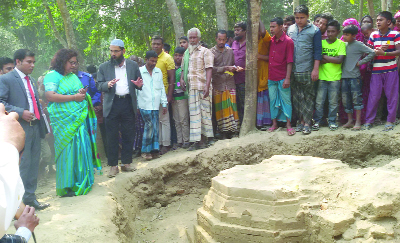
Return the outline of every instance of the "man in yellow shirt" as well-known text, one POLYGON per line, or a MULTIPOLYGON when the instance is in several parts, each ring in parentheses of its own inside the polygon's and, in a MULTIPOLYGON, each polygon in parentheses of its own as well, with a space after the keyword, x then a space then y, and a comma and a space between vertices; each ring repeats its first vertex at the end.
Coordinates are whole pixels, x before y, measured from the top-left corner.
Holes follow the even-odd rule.
POLYGON ((262 22, 260 20, 259 29, 258 54, 258 82, 257 105, 257 127, 263 131, 267 130, 267 126, 271 125, 272 123, 270 111, 269 97, 268 88, 268 74, 269 52, 269 47, 271 38, 270 34, 266 30, 262 22))
MULTIPOLYGON (((154 36, 152 39, 152 49, 157 53, 158 57, 156 67, 162 71, 164 87, 167 95, 167 99, 169 104, 170 105, 173 98, 174 85, 175 81, 175 66, 174 59, 168 54, 164 52, 163 47, 163 38, 159 36, 154 36)), ((160 124, 159 127, 159 143, 161 147, 160 150, 160 154, 164 154, 168 152, 170 148, 171 144, 171 135, 170 112, 170 107, 168 105, 168 110, 164 115, 162 111, 162 106, 160 106, 159 119, 160 124)))

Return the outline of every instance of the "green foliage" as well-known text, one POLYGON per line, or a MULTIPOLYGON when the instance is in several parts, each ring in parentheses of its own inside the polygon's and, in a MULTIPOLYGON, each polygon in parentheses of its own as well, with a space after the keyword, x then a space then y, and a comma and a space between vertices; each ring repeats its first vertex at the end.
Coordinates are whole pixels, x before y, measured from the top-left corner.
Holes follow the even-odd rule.
MULTIPOLYGON (((175 36, 172 21, 165 0, 68 0, 67 4, 72 20, 79 51, 84 54, 84 63, 97 65, 109 59, 108 45, 112 39, 117 38, 124 40, 126 47, 126 58, 133 54, 142 57, 150 47, 151 37, 155 34, 163 36, 165 42, 171 44, 173 51, 175 43, 175 36)), ((17 48, 28 48, 35 52, 37 62, 34 75, 38 76, 47 69, 53 56, 62 46, 55 36, 46 11, 44 3, 49 6, 55 23, 56 31, 65 39, 64 25, 55 0, 3 0, 0 6, 0 36, 3 48, 0 49, 0 56, 11 56, 17 48)), ((213 0, 176 0, 183 22, 185 32, 192 27, 198 27, 202 33, 202 40, 212 47, 215 43, 214 35, 217 29, 215 5, 213 0)), ((359 0, 354 0, 354 5, 348 0, 301 0, 299 3, 309 5, 311 19, 315 13, 331 12, 339 22, 351 17, 358 18, 359 0)), ((264 0, 261 11, 261 19, 268 29, 269 20, 278 16, 283 17, 293 13, 292 0, 270 1, 264 0)), ((234 23, 247 19, 247 5, 245 0, 226 0, 229 29, 233 29, 234 23)), ((376 13, 380 11, 380 0, 373 0, 376 13)), ((393 0, 394 13, 398 8, 400 0, 393 0)), ((367 0, 364 0, 363 13, 368 15, 367 0)))

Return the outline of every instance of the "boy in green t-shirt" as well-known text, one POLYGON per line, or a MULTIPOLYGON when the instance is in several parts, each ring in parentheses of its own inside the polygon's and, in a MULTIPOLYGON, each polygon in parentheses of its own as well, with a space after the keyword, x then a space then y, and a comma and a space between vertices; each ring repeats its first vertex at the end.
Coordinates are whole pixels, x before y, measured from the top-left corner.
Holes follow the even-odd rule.
POLYGON ((340 83, 342 71, 342 63, 346 54, 346 47, 345 43, 337 38, 340 32, 340 25, 338 21, 332 19, 327 26, 327 31, 328 39, 322 41, 322 53, 323 57, 319 69, 319 82, 316 100, 316 110, 314 119, 315 123, 312 128, 316 131, 319 130, 319 125, 324 113, 324 105, 327 95, 329 104, 328 122, 330 130, 336 130, 338 127, 336 121, 340 88, 340 83))
POLYGON ((176 71, 175 76, 175 83, 173 95, 174 101, 173 99, 172 106, 173 118, 175 122, 175 126, 177 135, 177 147, 189 148, 190 129, 189 122, 189 115, 188 96, 187 92, 182 90, 181 86, 180 81, 182 70, 181 68, 182 60, 185 50, 185 48, 181 47, 177 47, 174 54, 175 68, 176 71))

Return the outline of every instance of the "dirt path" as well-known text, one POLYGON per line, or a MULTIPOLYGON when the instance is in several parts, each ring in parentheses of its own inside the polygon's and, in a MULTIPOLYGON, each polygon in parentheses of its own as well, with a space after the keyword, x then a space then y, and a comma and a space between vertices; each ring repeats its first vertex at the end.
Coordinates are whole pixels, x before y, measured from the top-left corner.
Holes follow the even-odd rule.
MULTIPOLYGON (((54 175, 40 181, 37 192, 39 200, 50 203, 51 207, 38 213, 40 223, 35 232, 38 243, 45 242, 161 242, 175 243, 188 242, 184 231, 191 230, 196 218, 196 211, 201 205, 204 196, 210 185, 210 178, 217 175, 219 171, 232 167, 237 164, 255 164, 276 154, 310 155, 324 158, 339 159, 355 167, 381 166, 399 157, 400 135, 400 126, 387 133, 381 132, 383 125, 368 131, 357 132, 341 129, 333 132, 325 128, 308 136, 298 134, 289 138, 284 129, 273 133, 257 132, 246 137, 229 140, 219 141, 212 147, 202 151, 188 152, 183 150, 173 151, 154 161, 146 162, 136 158, 134 162, 138 170, 132 173, 123 173, 112 179, 107 178, 108 169, 106 165, 103 176, 96 175, 94 188, 88 195, 71 198, 60 198, 56 196, 54 175)), ((14 228, 10 227, 8 233, 14 233, 14 228)))

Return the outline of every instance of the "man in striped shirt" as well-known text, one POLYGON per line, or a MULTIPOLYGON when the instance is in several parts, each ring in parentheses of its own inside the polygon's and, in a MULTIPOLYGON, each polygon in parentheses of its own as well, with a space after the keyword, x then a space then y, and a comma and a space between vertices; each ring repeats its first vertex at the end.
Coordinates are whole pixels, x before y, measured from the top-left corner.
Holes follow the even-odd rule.
POLYGON ((392 18, 392 14, 386 10, 378 14, 377 19, 377 26, 378 30, 371 33, 368 43, 374 47, 375 55, 372 74, 366 114, 366 122, 364 125, 364 129, 369 129, 374 121, 377 111, 378 103, 382 93, 382 89, 383 89, 387 98, 387 102, 388 116, 384 131, 393 130, 396 114, 397 104, 399 96, 399 82, 398 71, 396 61, 396 56, 400 56, 400 33, 389 28, 392 18))

